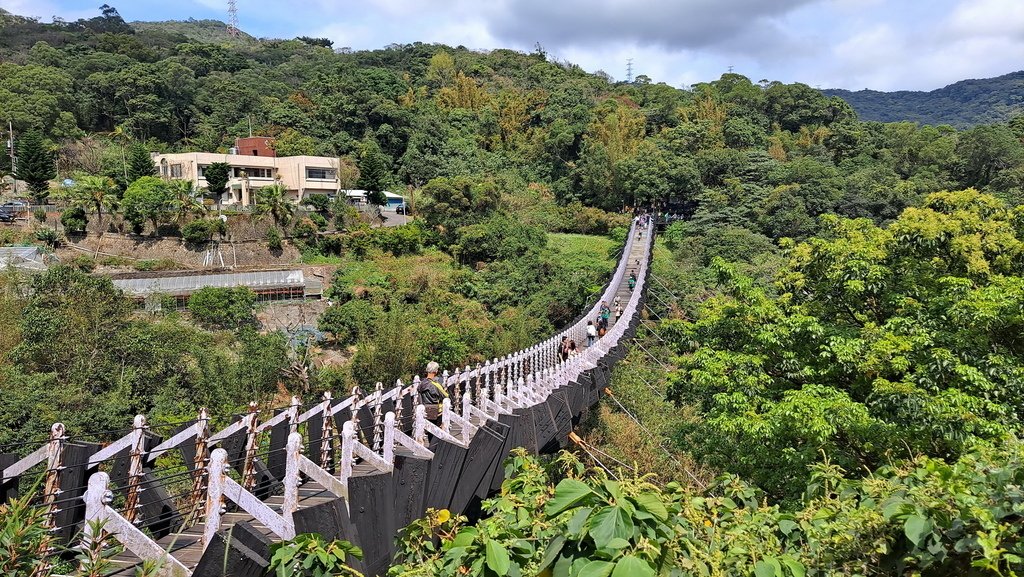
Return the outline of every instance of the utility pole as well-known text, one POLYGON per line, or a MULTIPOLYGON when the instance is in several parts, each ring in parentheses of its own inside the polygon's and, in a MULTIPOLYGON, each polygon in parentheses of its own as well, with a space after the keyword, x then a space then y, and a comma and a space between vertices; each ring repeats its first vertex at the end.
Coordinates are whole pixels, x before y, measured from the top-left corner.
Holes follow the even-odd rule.
POLYGON ((633 58, 629 58, 627 61, 627 82, 632 84, 633 78, 633 58))
POLYGON ((16 196, 18 191, 17 188, 17 184, 18 180, 16 175, 17 171, 17 161, 15 145, 15 140, 12 121, 9 117, 9 138, 8 143, 9 151, 9 155, 11 159, 11 170, 13 182, 12 189, 13 194, 16 196))

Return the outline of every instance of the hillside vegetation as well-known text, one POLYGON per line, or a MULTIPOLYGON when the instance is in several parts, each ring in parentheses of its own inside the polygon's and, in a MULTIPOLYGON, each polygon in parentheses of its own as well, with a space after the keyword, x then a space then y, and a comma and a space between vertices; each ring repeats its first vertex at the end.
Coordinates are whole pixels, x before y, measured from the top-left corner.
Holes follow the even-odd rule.
POLYGON ((228 34, 226 23, 216 20, 198 20, 190 18, 184 21, 165 21, 153 22, 135 21, 128 23, 134 30, 144 32, 162 31, 170 34, 183 36, 191 41, 208 44, 244 44, 257 41, 254 37, 242 31, 235 37, 228 34))
POLYGON ((1024 70, 993 78, 964 80, 932 91, 906 91, 884 92, 869 90, 852 91, 839 89, 827 89, 822 92, 830 96, 837 96, 849 103, 863 120, 886 122, 904 121, 934 125, 949 125, 959 128, 968 128, 979 125, 1006 122, 1024 111, 1024 70))

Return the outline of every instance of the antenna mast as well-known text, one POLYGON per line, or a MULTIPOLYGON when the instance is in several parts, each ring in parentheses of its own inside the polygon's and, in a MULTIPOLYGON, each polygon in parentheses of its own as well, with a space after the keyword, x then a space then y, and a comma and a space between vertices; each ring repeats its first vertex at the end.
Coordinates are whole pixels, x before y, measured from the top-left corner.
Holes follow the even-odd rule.
POLYGON ((227 31, 230 36, 236 38, 240 36, 237 5, 236 0, 228 0, 228 24, 227 31))
POLYGON ((632 83, 633 79, 633 59, 630 57, 627 61, 627 83, 632 83))

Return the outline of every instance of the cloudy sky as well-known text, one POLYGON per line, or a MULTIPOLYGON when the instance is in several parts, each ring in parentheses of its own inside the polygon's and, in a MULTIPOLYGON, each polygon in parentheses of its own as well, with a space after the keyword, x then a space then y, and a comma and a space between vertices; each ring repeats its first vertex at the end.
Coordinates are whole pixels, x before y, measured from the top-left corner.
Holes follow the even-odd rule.
MULTIPOLYGON (((627 60, 632 58, 634 74, 646 74, 656 81, 678 86, 714 79, 730 67, 754 80, 802 81, 813 86, 881 90, 931 90, 962 79, 996 76, 1024 68, 1024 0, 278 0, 237 0, 241 28, 254 36, 287 38, 302 35, 332 38, 336 47, 377 48, 391 43, 438 42, 481 49, 507 47, 530 51, 539 42, 550 55, 624 80, 627 60)), ((128 20, 226 18, 226 0, 108 0, 128 20)), ((48 22, 54 14, 67 19, 94 16, 103 0, 0 0, 0 6, 14 13, 37 16, 48 22)))

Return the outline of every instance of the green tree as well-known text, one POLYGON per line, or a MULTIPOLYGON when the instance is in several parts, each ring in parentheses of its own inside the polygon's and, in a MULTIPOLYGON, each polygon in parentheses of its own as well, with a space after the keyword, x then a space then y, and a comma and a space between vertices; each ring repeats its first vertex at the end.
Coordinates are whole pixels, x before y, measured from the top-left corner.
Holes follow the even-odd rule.
POLYGON ((143 176, 131 184, 126 191, 121 203, 124 216, 137 230, 141 230, 143 225, 147 220, 152 223, 154 236, 158 234, 160 223, 165 222, 176 212, 175 198, 171 191, 169 183, 157 177, 151 176, 143 176))
POLYGON ((255 208, 257 213, 263 215, 269 214, 276 225, 283 226, 287 225, 295 211, 295 204, 290 201, 287 197, 287 189, 281 184, 275 184, 260 188, 256 192, 255 208))
POLYGON ((67 193, 70 201, 70 207, 95 212, 101 232, 104 230, 103 223, 103 212, 112 213, 118 205, 117 185, 111 178, 104 176, 97 176, 85 175, 76 179, 75 184, 67 193))
POLYGON ((219 210, 223 194, 227 191, 227 186, 230 176, 230 167, 227 163, 221 162, 216 162, 206 166, 203 170, 203 176, 207 183, 207 193, 211 195, 216 202, 219 210))
POLYGON ((150 176, 158 176, 157 168, 148 149, 141 143, 136 143, 129 147, 126 162, 126 171, 127 185, 133 183, 140 178, 150 176))
POLYGON ((173 180, 168 183, 169 192, 173 199, 173 205, 176 213, 175 220, 179 226, 183 225, 188 218, 192 216, 200 216, 206 213, 206 208, 202 201, 200 193, 196 191, 191 180, 173 180))
POLYGON ((361 149, 358 166, 360 175, 357 186, 367 191, 367 200, 370 204, 378 206, 386 204, 386 198, 384 192, 391 177, 390 158, 384 154, 376 140, 372 137, 365 140, 361 149))
POLYGON ((24 134, 16 141, 17 157, 17 170, 15 175, 18 179, 26 182, 36 203, 43 203, 49 194, 50 180, 56 178, 55 154, 48 146, 39 131, 32 131, 24 134))
POLYGON ((318 320, 318 329, 331 334, 336 343, 343 345, 350 345, 363 338, 371 337, 381 313, 380 309, 368 301, 360 299, 354 299, 339 305, 335 305, 327 308, 318 320))
POLYGON ((227 288, 215 287, 206 287, 197 291, 190 296, 188 302, 188 309, 193 318, 203 325, 215 328, 228 329, 237 329, 255 323, 255 312, 256 294, 246 287, 227 288))

